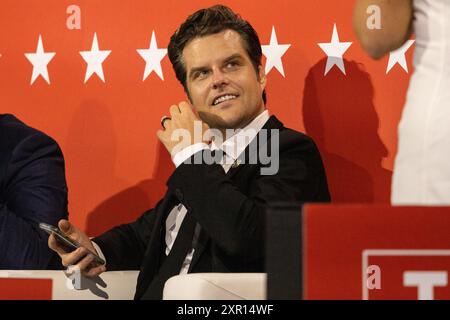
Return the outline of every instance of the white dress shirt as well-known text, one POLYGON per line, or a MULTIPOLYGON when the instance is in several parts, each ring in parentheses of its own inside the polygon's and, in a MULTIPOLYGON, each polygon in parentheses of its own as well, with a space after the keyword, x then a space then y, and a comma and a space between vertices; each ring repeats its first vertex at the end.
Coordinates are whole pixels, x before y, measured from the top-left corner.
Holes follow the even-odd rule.
MULTIPOLYGON (((185 148, 173 156, 172 160, 177 167, 193 155, 201 150, 207 149, 214 150, 222 150, 224 154, 221 164, 226 174, 241 154, 255 137, 265 124, 269 118, 268 110, 266 110, 259 115, 249 124, 245 128, 236 130, 234 134, 219 145, 212 141, 211 145, 204 143, 198 143, 185 148)), ((165 237, 166 247, 165 254, 169 255, 179 231, 181 225, 187 213, 187 209, 180 203, 171 210, 166 221, 166 235, 165 237)), ((192 245, 192 248, 186 257, 181 267, 180 274, 186 274, 191 263, 200 231, 200 226, 197 222, 192 245)), ((93 244, 101 257, 104 258, 98 245, 93 244)))

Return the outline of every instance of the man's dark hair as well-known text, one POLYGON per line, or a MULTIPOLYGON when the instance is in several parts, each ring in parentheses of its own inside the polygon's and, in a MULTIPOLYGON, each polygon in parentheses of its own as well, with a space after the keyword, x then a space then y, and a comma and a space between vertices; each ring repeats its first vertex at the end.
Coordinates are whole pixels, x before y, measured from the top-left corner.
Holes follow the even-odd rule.
MULTIPOLYGON (((245 49, 249 56, 257 75, 259 75, 258 68, 261 64, 262 50, 258 35, 249 22, 243 19, 229 8, 222 5, 217 5, 204 9, 202 9, 190 15, 187 19, 172 36, 168 48, 168 55, 171 62, 177 78, 183 86, 185 91, 190 98, 186 83, 186 68, 182 56, 183 49, 190 41, 196 38, 216 34, 228 29, 237 32, 241 37, 245 49)), ((263 100, 266 104, 266 94, 264 90, 263 95, 263 100)))

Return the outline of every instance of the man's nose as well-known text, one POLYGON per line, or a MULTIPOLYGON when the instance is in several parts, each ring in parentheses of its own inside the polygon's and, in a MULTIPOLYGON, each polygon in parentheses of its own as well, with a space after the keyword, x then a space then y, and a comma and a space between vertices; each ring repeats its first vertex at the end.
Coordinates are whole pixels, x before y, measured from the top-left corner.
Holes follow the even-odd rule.
POLYGON ((215 70, 213 73, 212 81, 212 85, 213 89, 218 89, 228 84, 228 79, 226 75, 221 71, 219 70, 215 70))

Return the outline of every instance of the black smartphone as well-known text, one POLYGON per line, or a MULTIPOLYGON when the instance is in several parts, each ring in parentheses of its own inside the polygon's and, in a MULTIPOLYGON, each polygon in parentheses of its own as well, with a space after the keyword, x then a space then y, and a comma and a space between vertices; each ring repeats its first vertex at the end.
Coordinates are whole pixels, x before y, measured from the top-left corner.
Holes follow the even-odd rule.
MULTIPOLYGON (((58 242, 63 248, 67 252, 71 252, 82 246, 76 241, 71 239, 62 233, 59 228, 45 223, 39 223, 39 227, 50 235, 53 234, 58 242)), ((90 250, 86 249, 94 258, 94 265, 104 265, 105 261, 96 254, 90 250)))

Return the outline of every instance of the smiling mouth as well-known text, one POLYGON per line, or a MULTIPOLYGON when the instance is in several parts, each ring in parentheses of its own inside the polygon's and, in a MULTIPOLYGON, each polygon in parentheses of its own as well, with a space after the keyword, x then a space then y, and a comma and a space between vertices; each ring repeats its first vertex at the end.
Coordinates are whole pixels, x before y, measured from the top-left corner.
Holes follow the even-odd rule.
POLYGON ((214 99, 213 103, 211 104, 214 106, 218 105, 224 102, 236 99, 238 96, 239 95, 230 94, 227 94, 220 96, 214 99))

